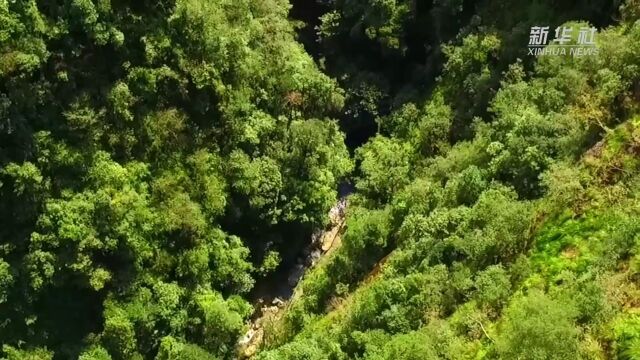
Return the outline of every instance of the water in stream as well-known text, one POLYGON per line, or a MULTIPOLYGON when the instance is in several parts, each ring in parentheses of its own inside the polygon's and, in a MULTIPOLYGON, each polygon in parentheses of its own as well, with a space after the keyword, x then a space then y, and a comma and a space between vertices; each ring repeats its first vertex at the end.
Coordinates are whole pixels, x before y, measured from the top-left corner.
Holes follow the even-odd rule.
POLYGON ((327 229, 319 229, 313 232, 310 243, 296 259, 295 263, 291 266, 283 266, 275 273, 273 278, 278 280, 263 283, 256 295, 260 295, 255 301, 256 310, 248 331, 238 342, 241 357, 247 358, 253 355, 262 341, 263 336, 262 319, 268 316, 273 316, 279 312, 291 298, 298 284, 307 270, 313 268, 323 256, 332 251, 339 244, 340 236, 345 224, 345 213, 347 205, 347 196, 354 190, 350 184, 343 184, 339 191, 340 199, 329 211, 330 224, 327 229))

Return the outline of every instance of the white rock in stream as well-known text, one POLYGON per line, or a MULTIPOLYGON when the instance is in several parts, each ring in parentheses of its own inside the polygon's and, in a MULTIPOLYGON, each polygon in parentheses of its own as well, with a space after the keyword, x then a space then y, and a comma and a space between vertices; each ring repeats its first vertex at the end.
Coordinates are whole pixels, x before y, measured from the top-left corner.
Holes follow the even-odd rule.
POLYGON ((322 256, 323 253, 322 252, 320 249, 316 249, 312 251, 307 260, 307 266, 312 267, 314 267, 318 261, 322 256))
POLYGON ((293 287, 297 285, 298 282, 303 275, 305 270, 305 268, 303 264, 298 263, 290 274, 288 278, 288 284, 293 287))
POLYGON ((238 345, 243 346, 247 344, 251 341, 253 337, 256 332, 253 328, 250 328, 248 332, 238 341, 238 345))

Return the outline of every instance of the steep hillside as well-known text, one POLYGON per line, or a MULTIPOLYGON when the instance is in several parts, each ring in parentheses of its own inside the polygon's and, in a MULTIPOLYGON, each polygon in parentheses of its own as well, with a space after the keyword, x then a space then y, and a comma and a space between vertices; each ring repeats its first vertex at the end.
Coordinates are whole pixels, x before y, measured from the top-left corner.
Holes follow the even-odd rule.
MULTIPOLYGON (((388 116, 378 117, 380 132, 355 152, 360 172, 355 183, 359 193, 351 198, 342 245, 329 260, 306 275, 299 288, 301 294, 278 325, 258 359, 610 359, 640 359, 640 268, 637 264, 640 251, 640 71, 640 24, 637 20, 639 5, 631 2, 621 8, 622 23, 597 32, 598 56, 540 56, 531 65, 516 59, 499 76, 499 85, 484 110, 476 111, 469 140, 450 141, 460 110, 451 100, 451 86, 473 94, 479 83, 470 81, 489 74, 497 52, 507 51, 500 33, 488 30, 472 32, 447 47, 443 73, 425 102, 407 102, 388 116)), ((571 22, 563 25, 575 29, 591 26, 585 22, 571 22)))

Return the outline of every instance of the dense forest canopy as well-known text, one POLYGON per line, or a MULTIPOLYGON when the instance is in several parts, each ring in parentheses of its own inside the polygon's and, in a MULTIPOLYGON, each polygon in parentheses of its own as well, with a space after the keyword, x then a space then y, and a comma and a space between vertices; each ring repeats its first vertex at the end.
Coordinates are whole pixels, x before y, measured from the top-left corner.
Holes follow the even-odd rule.
POLYGON ((245 355, 236 346, 260 308, 254 289, 271 287, 328 221, 341 184, 353 183, 340 244, 305 274, 293 297, 265 329, 256 359, 640 359, 640 1, 302 0, 0 0, 0 359, 163 360, 234 359, 245 355), (548 26, 551 41, 556 28, 595 29, 597 56, 533 56, 526 54, 532 26, 548 26))
POLYGON ((337 183, 349 173, 353 165, 334 117, 343 105, 344 95, 335 82, 319 71, 309 55, 295 41, 286 1, 216 1, 196 0, 156 2, 71 0, 69 1, 0 1, 0 91, 2 118, 0 122, 0 222, 0 319, 0 339, 9 358, 39 357, 98 359, 175 358, 175 352, 215 358, 232 356, 236 340, 253 309, 243 296, 278 264, 278 252, 295 247, 313 227, 322 225, 336 197, 337 183))

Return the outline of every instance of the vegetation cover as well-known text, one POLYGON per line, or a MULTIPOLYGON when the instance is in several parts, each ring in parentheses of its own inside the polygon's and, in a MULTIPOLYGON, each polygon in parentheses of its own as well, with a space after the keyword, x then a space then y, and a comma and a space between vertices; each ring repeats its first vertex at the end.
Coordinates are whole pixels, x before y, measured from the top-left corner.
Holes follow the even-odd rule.
MULTIPOLYGON (((283 0, 0 0, 0 357, 10 360, 231 359, 239 356, 235 347, 255 309, 250 292, 280 270, 310 242, 311 232, 324 226, 344 179, 354 181, 340 246, 306 273, 283 313, 268 329, 258 359, 640 359, 640 1, 608 1, 402 0, 337 0, 317 2, 307 26, 288 17, 292 5, 283 0), (568 27, 597 27, 598 56, 527 56, 527 46, 531 26, 568 27)), ((295 0, 292 15, 309 4, 295 0)))
POLYGON ((0 340, 8 359, 149 359, 231 358, 253 308, 244 295, 277 264, 278 251, 291 248, 293 242, 324 222, 328 209, 335 203, 337 183, 353 168, 342 134, 332 117, 341 107, 345 97, 335 82, 320 72, 295 38, 293 28, 287 18, 287 1, 93 1, 89 0, 53 1, 0 1, 0 97, 2 118, 0 128, 0 245, 0 340))

